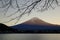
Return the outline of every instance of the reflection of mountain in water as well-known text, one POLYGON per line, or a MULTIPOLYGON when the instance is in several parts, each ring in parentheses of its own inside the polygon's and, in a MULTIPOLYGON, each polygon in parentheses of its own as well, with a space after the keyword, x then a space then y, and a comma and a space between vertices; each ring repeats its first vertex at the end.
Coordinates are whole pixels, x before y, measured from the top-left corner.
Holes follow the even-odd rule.
POLYGON ((11 27, 19 30, 56 30, 60 29, 60 26, 56 25, 50 24, 39 19, 35 17, 33 18, 32 19, 21 24, 19 24, 11 27))

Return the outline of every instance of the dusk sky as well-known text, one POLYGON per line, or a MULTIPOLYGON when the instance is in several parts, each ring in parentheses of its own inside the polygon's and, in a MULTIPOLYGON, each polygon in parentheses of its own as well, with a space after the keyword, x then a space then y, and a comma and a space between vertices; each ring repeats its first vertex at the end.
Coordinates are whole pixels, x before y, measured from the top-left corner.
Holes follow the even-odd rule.
MULTIPOLYGON (((34 9, 28 17, 28 14, 26 14, 21 18, 17 24, 21 24, 22 23, 29 20, 34 17, 36 17, 44 21, 49 23, 54 24, 60 25, 60 7, 58 5, 55 9, 51 9, 51 8, 43 12, 37 11, 35 10, 34 9)), ((6 17, 11 14, 15 11, 17 10, 15 10, 10 8, 6 14, 6 16, 3 15, 4 11, 3 13, 1 7, 0 9, 0 23, 4 23, 5 24, 9 26, 16 25, 16 24, 13 24, 17 21, 16 20, 6 23, 3 22, 7 21, 10 20, 10 19, 15 17, 19 15, 21 13, 19 12, 15 14, 15 15, 11 17, 6 17)), ((23 2, 22 3, 26 1, 21 0, 20 1, 19 3, 21 3, 21 1, 23 2)), ((31 2, 30 1, 30 3, 31 3, 31 2)))

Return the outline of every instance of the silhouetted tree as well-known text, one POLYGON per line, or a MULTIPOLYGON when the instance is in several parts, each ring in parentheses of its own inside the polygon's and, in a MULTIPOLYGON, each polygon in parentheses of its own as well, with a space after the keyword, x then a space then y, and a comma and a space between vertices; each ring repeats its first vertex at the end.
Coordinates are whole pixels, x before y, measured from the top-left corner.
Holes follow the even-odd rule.
MULTIPOLYGON (((19 5, 18 0, 0 0, 1 1, 1 4, 0 4, 1 5, 0 8, 2 8, 3 9, 4 8, 5 13, 3 14, 6 15, 7 12, 8 12, 8 10, 9 10, 10 6, 12 9, 17 9, 18 10, 11 14, 11 15, 7 16, 10 17, 16 14, 16 13, 20 12, 19 16, 16 17, 11 19, 12 19, 6 22, 9 22, 13 20, 17 19, 17 22, 16 23, 19 21, 20 18, 22 17, 23 15, 28 14, 29 15, 33 9, 39 9, 40 11, 44 11, 47 10, 48 8, 51 8, 54 9, 54 4, 56 4, 57 6, 59 6, 59 0, 22 0, 26 2, 24 4, 21 4, 21 3, 19 5), (15 5, 14 4, 15 3, 15 5), (31 1, 31 2, 30 2, 31 1), (30 3, 29 3, 30 2, 30 3), (40 9, 39 9, 40 8, 40 9)), ((21 1, 21 0, 20 0, 21 1)))

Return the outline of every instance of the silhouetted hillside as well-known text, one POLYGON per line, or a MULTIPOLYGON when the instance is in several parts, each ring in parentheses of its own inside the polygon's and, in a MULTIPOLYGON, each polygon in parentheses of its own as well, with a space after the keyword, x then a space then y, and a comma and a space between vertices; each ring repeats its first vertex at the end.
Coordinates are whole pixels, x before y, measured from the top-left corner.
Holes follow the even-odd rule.
POLYGON ((17 32, 17 30, 9 27, 4 24, 0 23, 0 33, 12 33, 17 32))
POLYGON ((60 32, 60 26, 48 26, 38 25, 34 25, 24 24, 21 24, 17 25, 11 27, 15 29, 16 29, 20 32, 25 33, 49 33, 47 32, 52 33, 60 32))

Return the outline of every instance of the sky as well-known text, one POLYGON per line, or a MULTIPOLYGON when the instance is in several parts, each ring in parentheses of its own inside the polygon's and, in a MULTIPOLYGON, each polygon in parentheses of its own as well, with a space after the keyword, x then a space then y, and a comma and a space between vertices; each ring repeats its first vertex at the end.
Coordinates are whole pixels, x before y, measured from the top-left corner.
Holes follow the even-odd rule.
MULTIPOLYGON (((19 12, 15 14, 15 15, 11 17, 6 17, 9 15, 16 11, 17 10, 15 10, 11 8, 9 8, 8 13, 7 11, 6 16, 3 15, 4 11, 3 13, 1 7, 0 10, 0 23, 3 23, 9 26, 11 26, 15 25, 20 24, 31 19, 31 18, 36 17, 44 21, 49 23, 54 24, 60 25, 60 7, 58 6, 54 9, 49 9, 43 12, 37 11, 35 10, 34 9, 28 17, 28 14, 26 14, 21 18, 17 24, 15 24, 16 20, 16 19, 10 22, 6 23, 3 22, 7 21, 10 20, 10 19, 15 17, 19 15, 21 13, 19 12)), ((23 2, 23 0, 19 0, 21 1, 19 3, 23 2)), ((31 3, 30 1, 29 5, 31 3)), ((24 0, 24 2, 25 2, 25 1, 24 0)))

